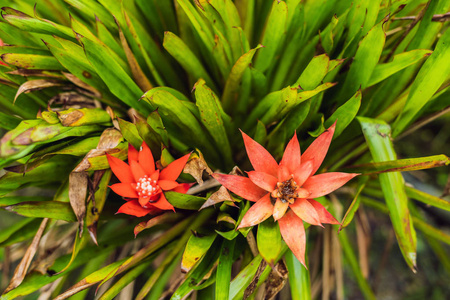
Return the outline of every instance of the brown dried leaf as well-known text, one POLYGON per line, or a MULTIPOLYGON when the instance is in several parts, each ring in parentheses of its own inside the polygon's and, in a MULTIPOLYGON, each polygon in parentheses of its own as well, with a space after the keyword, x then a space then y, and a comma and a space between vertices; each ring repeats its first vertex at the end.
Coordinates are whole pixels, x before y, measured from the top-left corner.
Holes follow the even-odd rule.
POLYGON ((212 171, 207 164, 201 152, 197 150, 198 154, 192 154, 190 159, 185 166, 183 172, 192 175, 198 183, 200 185, 204 184, 203 183, 203 178, 202 180, 203 172, 206 171, 210 176, 213 172, 212 171))
POLYGON ((252 281, 248 286, 244 292, 243 300, 244 299, 246 299, 252 295, 255 291, 257 287, 257 284, 262 273, 265 269, 267 265, 267 262, 264 260, 262 260, 254 277, 252 281))
POLYGON ((109 128, 104 130, 101 136, 98 144, 96 149, 90 150, 83 159, 76 167, 73 172, 81 172, 86 170, 91 167, 89 160, 91 158, 99 156, 103 156, 106 153, 113 154, 107 151, 113 149, 118 146, 123 139, 121 133, 117 130, 113 128, 109 128))
POLYGON ((183 216, 183 215, 179 213, 175 214, 175 213, 168 212, 161 215, 155 217, 147 221, 144 221, 135 226, 134 231, 135 236, 145 229, 148 229, 159 224, 165 224, 170 223, 179 219, 183 216))
POLYGON ((27 69, 18 69, 13 71, 7 72, 7 74, 23 76, 43 77, 49 77, 56 78, 64 80, 65 78, 58 72, 52 72, 47 70, 27 69))
POLYGON ((62 81, 43 79, 36 79, 38 80, 33 80, 27 81, 20 86, 15 96, 13 103, 15 103, 16 100, 20 94, 25 93, 26 93, 50 87, 59 86, 63 85, 62 81))
POLYGON ((269 275, 267 282, 266 280, 265 294, 264 299, 274 299, 277 294, 282 290, 286 283, 288 276, 288 271, 286 266, 282 259, 275 266, 274 268, 269 275))
POLYGON ((78 109, 83 108, 99 108, 98 101, 94 100, 93 99, 80 94, 76 92, 64 92, 58 94, 50 99, 47 106, 49 111, 57 111, 66 110, 70 108, 78 109), (55 105, 59 105, 58 107, 55 105))
POLYGON ((24 278, 36 252, 40 241, 48 222, 49 218, 44 218, 42 221, 40 226, 36 234, 26 252, 18 266, 16 268, 13 277, 10 282, 4 293, 6 293, 12 290, 21 284, 24 278))
POLYGON ((67 79, 76 85, 92 93, 94 97, 99 98, 103 97, 102 96, 102 95, 98 90, 91 86, 87 84, 81 80, 77 77, 70 73, 62 72, 67 79))
POLYGON ((199 210, 201 210, 208 207, 225 201, 229 201, 234 202, 234 200, 230 195, 227 189, 223 186, 221 186, 218 191, 212 194, 207 200, 200 208, 199 210))
POLYGON ((85 172, 72 172, 69 176, 69 198, 71 206, 77 218, 79 225, 80 238, 83 230, 84 217, 86 212, 86 197, 88 181, 88 174, 85 172))

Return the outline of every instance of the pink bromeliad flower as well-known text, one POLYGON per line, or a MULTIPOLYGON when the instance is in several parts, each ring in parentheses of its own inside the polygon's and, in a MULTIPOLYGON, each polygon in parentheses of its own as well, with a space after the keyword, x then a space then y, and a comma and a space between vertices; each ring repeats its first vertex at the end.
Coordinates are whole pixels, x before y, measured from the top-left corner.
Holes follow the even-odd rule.
POLYGON ((244 216, 238 228, 253 226, 258 224, 272 216, 278 223, 282 237, 297 258, 305 265, 305 249, 306 239, 303 221, 315 225, 322 226, 322 223, 335 224, 340 224, 315 198, 329 194, 343 185, 359 174, 354 174, 333 172, 314 175, 324 160, 335 130, 335 123, 313 142, 305 152, 301 155, 299 143, 295 133, 286 148, 280 163, 278 164, 269 152, 262 146, 242 132, 244 142, 249 159, 255 170, 248 172, 248 177, 214 173, 213 177, 229 190, 247 200, 256 202, 244 216))
POLYGON ((128 151, 128 164, 119 159, 107 154, 107 158, 112 171, 121 182, 110 186, 113 191, 124 198, 127 202, 119 208, 118 213, 123 213, 140 217, 150 214, 154 215, 160 213, 165 210, 174 210, 174 208, 167 200, 164 194, 165 191, 172 191, 182 193, 186 193, 191 184, 179 183, 176 180, 181 173, 189 158, 190 153, 174 161, 162 170, 156 169, 154 159, 150 149, 144 141, 139 152, 134 147, 130 145, 128 151))

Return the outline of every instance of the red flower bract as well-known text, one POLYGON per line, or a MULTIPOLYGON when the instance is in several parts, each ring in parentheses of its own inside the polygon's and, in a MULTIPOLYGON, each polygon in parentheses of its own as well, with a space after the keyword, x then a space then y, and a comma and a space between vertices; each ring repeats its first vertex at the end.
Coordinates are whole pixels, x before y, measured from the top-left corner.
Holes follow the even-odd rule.
POLYGON ((269 152, 263 147, 244 133, 242 133, 247 153, 254 170, 248 173, 248 177, 233 175, 227 175, 215 173, 213 177, 232 192, 248 200, 256 202, 245 215, 240 223, 239 228, 257 225, 271 216, 279 223, 280 231, 283 238, 296 257, 305 265, 305 247, 306 241, 303 221, 316 225, 322 226, 322 223, 339 224, 337 220, 318 202, 313 199, 333 192, 358 174, 341 173, 333 172, 314 175, 324 160, 333 136, 335 128, 335 123, 313 142, 305 152, 301 155, 299 143, 295 133, 288 144, 279 165, 269 152))
POLYGON ((112 171, 121 182, 110 186, 113 191, 127 200, 127 203, 121 206, 117 213, 123 213, 140 217, 150 214, 157 214, 165 210, 174 210, 174 208, 167 200, 163 191, 173 191, 181 193, 186 193, 190 186, 189 184, 178 183, 176 180, 182 171, 189 158, 190 153, 174 161, 161 171, 155 168, 155 164, 153 156, 150 149, 144 142, 139 152, 129 144, 128 155, 129 165, 119 159, 107 154, 107 158, 112 171))

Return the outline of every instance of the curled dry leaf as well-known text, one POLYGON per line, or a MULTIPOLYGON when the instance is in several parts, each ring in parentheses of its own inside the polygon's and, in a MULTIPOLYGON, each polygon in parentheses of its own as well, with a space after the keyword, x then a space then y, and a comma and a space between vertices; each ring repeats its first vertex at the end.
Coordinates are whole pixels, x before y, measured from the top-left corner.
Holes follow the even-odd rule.
POLYGON ((71 206, 78 220, 79 226, 80 237, 83 230, 84 217, 86 212, 86 197, 88 181, 88 174, 85 172, 72 172, 69 176, 69 198, 71 206))
POLYGON ((40 226, 36 234, 26 252, 21 261, 14 271, 14 275, 4 293, 6 293, 12 290, 21 284, 34 257, 40 242, 42 236, 47 225, 49 219, 45 217, 42 221, 40 226))
POLYGON ((184 168, 183 172, 192 175, 199 184, 200 185, 204 184, 203 183, 203 178, 202 180, 203 172, 206 171, 210 176, 213 172, 212 171, 207 164, 201 152, 197 150, 198 154, 192 154, 191 157, 192 157, 187 163, 184 168))
POLYGON ((267 262, 264 260, 262 260, 253 279, 244 292, 243 300, 244 299, 246 299, 250 297, 256 290, 259 279, 261 275, 267 266, 267 262))
POLYGON ((159 224, 164 224, 171 223, 181 218, 183 215, 179 213, 177 213, 167 212, 163 214, 150 219, 151 220, 141 222, 136 227, 135 225, 134 232, 135 236, 145 229, 148 229, 153 227, 159 224))
POLYGON ((64 72, 62 72, 66 78, 76 85, 92 93, 94 97, 99 98, 103 97, 102 96, 102 95, 98 90, 87 84, 72 74, 64 72))
POLYGON ((96 149, 90 150, 83 159, 77 166, 74 170, 74 172, 79 172, 84 171, 90 168, 91 166, 89 159, 94 157, 103 156, 105 155, 105 151, 106 153, 113 154, 107 150, 115 149, 123 139, 121 133, 117 130, 113 128, 107 128, 102 134, 96 149))
POLYGON ((38 80, 33 80, 27 81, 20 86, 14 98, 14 103, 20 94, 25 93, 26 93, 50 87, 59 86, 63 85, 62 81, 43 79, 36 79, 38 80))
POLYGON ((200 208, 200 210, 225 201, 229 201, 234 202, 234 200, 230 195, 227 189, 223 186, 221 186, 218 191, 212 194, 205 202, 200 208))
POLYGON ((288 278, 288 271, 286 266, 283 260, 280 260, 275 266, 273 270, 271 272, 266 283, 264 300, 265 299, 274 299, 277 294, 282 290, 285 285, 288 278))

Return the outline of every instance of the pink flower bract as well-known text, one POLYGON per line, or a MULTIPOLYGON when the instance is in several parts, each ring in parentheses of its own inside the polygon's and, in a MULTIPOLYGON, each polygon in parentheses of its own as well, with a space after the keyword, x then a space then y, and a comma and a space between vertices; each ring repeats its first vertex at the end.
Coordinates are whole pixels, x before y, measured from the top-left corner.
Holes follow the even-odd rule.
POLYGON ((127 202, 119 208, 118 213, 123 213, 139 217, 149 214, 155 215, 160 213, 165 210, 174 210, 174 208, 167 200, 164 194, 165 191, 173 191, 185 194, 191 185, 184 183, 178 183, 176 180, 182 171, 189 158, 190 153, 172 162, 165 168, 161 170, 156 169, 154 159, 150 149, 144 142, 139 152, 134 147, 129 144, 128 155, 128 164, 119 159, 107 154, 107 158, 112 171, 121 182, 110 186, 113 191, 127 200, 127 202))
POLYGON ((269 152, 262 146, 242 132, 247 153, 254 170, 249 172, 247 177, 214 173, 213 177, 229 190, 245 199, 256 202, 247 212, 240 223, 239 228, 257 225, 271 216, 278 221, 282 237, 297 258, 305 265, 305 247, 306 241, 303 221, 316 225, 322 226, 322 223, 335 224, 340 224, 315 198, 329 194, 343 185, 359 174, 354 174, 333 172, 314 175, 324 160, 333 136, 335 128, 335 123, 313 142, 305 152, 301 155, 299 142, 295 133, 286 148, 280 163, 278 164, 269 152))

